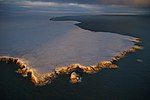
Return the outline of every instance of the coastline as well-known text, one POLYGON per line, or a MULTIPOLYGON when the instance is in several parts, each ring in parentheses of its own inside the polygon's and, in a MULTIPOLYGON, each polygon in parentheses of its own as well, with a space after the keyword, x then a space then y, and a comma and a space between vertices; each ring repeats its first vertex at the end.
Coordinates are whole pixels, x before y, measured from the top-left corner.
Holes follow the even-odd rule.
MULTIPOLYGON (((70 74, 74 72, 75 70, 79 69, 84 73, 94 73, 101 70, 101 69, 106 68, 112 69, 117 68, 119 67, 113 62, 118 61, 126 55, 127 53, 132 52, 137 52, 135 51, 140 50, 143 48, 137 44, 141 42, 139 38, 134 38, 136 39, 131 40, 134 44, 134 46, 130 49, 126 50, 119 54, 114 56, 110 61, 101 61, 94 65, 89 66, 85 66, 80 64, 72 64, 68 66, 64 66, 56 68, 55 69, 54 71, 47 73, 41 74, 37 72, 34 68, 31 68, 29 64, 20 58, 9 57, 7 56, 2 56, 0 57, 0 61, 9 62, 15 63, 15 64, 19 66, 18 70, 16 71, 20 74, 25 77, 30 77, 32 82, 36 85, 38 86, 47 85, 45 84, 49 83, 55 78, 59 75, 66 74, 70 74)), ((78 82, 78 80, 74 81, 73 82, 71 78, 72 83, 74 83, 78 82)))
MULTIPOLYGON (((124 21, 126 19, 126 15, 125 18, 121 17, 118 18, 124 18, 121 22, 117 24, 109 22, 105 28, 110 32, 110 36, 119 35, 125 35, 126 46, 121 46, 126 48, 122 49, 117 49, 120 51, 115 53, 109 58, 113 58, 116 54, 116 56, 124 52, 123 51, 131 49, 134 44, 140 45, 145 48, 132 53, 127 53, 122 59, 113 62, 120 67, 116 69, 109 69, 105 68, 95 73, 87 74, 79 70, 75 71, 81 78, 81 82, 74 84, 70 83, 70 78, 73 73, 63 74, 59 75, 47 83, 43 84, 43 86, 35 85, 31 80, 31 76, 23 77, 22 74, 15 72, 20 67, 13 63, 5 63, 4 61, 0 63, 1 69, 1 83, 2 93, 5 94, 3 97, 17 100, 22 99, 41 99, 39 100, 48 99, 50 97, 55 100, 63 99, 70 100, 71 97, 73 100, 88 99, 85 97, 91 97, 91 99, 98 99, 100 98, 105 100, 106 99, 112 100, 117 99, 129 99, 129 100, 142 98, 143 100, 148 97, 149 82, 149 46, 148 40, 149 42, 149 19, 145 18, 134 17, 127 17, 130 18, 126 21, 124 21), (136 37, 141 39, 142 43, 134 43, 130 41, 136 37), (143 63, 139 63, 135 60, 142 59, 143 63), (134 26, 132 21, 137 22, 134 26)), ((89 20, 85 27, 87 27, 90 31, 95 30, 94 26, 97 27, 97 30, 100 31, 102 25, 96 24, 102 21, 100 15, 99 18, 101 19, 95 19, 95 15, 89 19, 82 20, 79 22, 83 23, 89 20), (98 21, 96 23, 92 23, 93 19, 98 21)), ((30 68, 36 68, 36 72, 41 72, 38 68, 31 63, 30 68)), ((51 67, 46 66, 48 70, 44 70, 45 72, 54 71, 54 69, 50 69, 51 67)), ((22 58, 26 59, 25 57, 21 57, 16 55, 11 54, 7 56, 9 56, 22 58)), ((108 16, 105 20, 106 20, 110 20, 112 16, 108 16)), ((41 66, 42 73, 45 65, 41 64, 43 67, 41 66)), ((98 60, 95 61, 92 65, 98 63, 98 60)), ((27 59, 29 63, 33 60, 27 59)), ((106 38, 107 42, 110 38, 106 38)), ((111 41, 109 44, 113 43, 116 43, 111 41)), ((93 59, 89 55, 89 59, 93 59)), ((50 62, 49 59, 44 59, 50 62)), ((100 53, 105 53, 105 51, 104 51, 100 53)), ((29 52, 23 52, 27 54, 29 52)), ((101 55, 97 56, 101 58, 101 55)), ((106 24, 104 20, 104 25, 106 24)), ((104 43, 103 41, 99 43, 104 43)), ((81 28, 85 29, 82 26, 81 28)), ((81 63, 82 65, 85 63, 81 63)), ((6 55, 1 55, 4 56, 6 55)), ((112 59, 107 59, 110 60, 112 59)))

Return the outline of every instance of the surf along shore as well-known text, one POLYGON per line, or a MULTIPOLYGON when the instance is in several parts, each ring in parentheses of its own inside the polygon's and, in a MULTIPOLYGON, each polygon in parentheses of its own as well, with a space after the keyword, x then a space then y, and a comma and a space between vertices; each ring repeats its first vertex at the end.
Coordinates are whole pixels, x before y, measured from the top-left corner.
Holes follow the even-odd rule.
MULTIPOLYGON (((20 58, 16 58, 7 56, 2 56, 0 57, 0 61, 6 62, 10 62, 14 63, 19 66, 18 70, 15 72, 17 72, 23 76, 26 77, 30 77, 32 82, 36 85, 39 86, 41 86, 51 82, 51 81, 59 75, 65 74, 69 74, 73 73, 78 69, 82 71, 84 73, 94 73, 103 69, 103 68, 107 68, 112 69, 117 68, 119 67, 115 64, 113 63, 119 60, 124 57, 127 53, 132 52, 134 52, 138 50, 140 50, 143 48, 137 44, 141 42, 142 41, 138 38, 136 38, 131 41, 135 43, 135 45, 130 49, 126 50, 119 54, 114 56, 111 60, 112 61, 101 61, 94 65, 90 66, 86 66, 79 64, 72 64, 68 66, 64 66, 56 68, 55 69, 54 71, 47 73, 41 74, 39 73, 31 66, 24 60, 20 58)), ((78 76, 75 75, 74 77, 70 77, 72 83, 76 83, 80 81, 78 77, 78 76)))

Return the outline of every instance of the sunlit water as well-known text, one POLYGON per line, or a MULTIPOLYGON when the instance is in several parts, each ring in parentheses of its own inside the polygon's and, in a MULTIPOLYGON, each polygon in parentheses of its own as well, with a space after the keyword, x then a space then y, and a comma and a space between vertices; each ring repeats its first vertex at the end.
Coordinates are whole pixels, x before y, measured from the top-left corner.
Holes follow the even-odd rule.
MULTIPOLYGON (((85 22, 80 26, 84 28, 82 29, 87 29, 97 31, 108 31, 119 37, 116 33, 124 34, 139 37, 142 39, 142 45, 145 47, 142 51, 129 54, 123 59, 117 63, 120 67, 114 70, 103 70, 95 74, 90 74, 83 75, 84 77, 81 83, 77 84, 72 84, 67 81, 69 81, 68 76, 61 76, 55 79, 51 84, 41 87, 36 87, 31 81, 26 78, 22 78, 18 73, 15 73, 15 70, 19 67, 14 64, 6 63, 2 62, 0 63, 1 71, 0 75, 1 77, 0 85, 1 95, 2 100, 45 100, 49 99, 56 100, 64 99, 67 100, 80 100, 89 99, 94 100, 92 99, 99 100, 99 99, 106 100, 134 100, 132 99, 141 100, 149 100, 150 74, 149 50, 150 46, 148 40, 149 42, 150 22, 149 17, 141 16, 90 16, 90 18, 85 18, 85 16, 80 16, 82 17, 75 17, 76 19, 80 18, 80 22, 85 22), (144 63, 136 63, 136 59, 142 59, 144 63)), ((32 54, 31 51, 36 51, 39 49, 46 49, 44 47, 48 46, 55 38, 58 42, 58 34, 61 38, 61 33, 56 34, 48 33, 52 30, 50 24, 52 22, 48 20, 50 19, 52 14, 38 14, 32 13, 28 14, 18 14, 1 14, 4 16, 0 16, 1 26, 0 31, 0 49, 1 55, 5 55, 10 56, 19 57, 23 58, 26 55, 32 54), (38 19, 42 19, 46 21, 44 21, 40 20, 38 19), (24 34, 27 33, 28 35, 24 34), (48 25, 45 24, 48 23, 48 25)), ((132 43, 128 41, 128 36, 127 39, 122 39, 127 42, 124 44, 132 45, 132 43)), ((51 70, 49 67, 44 68, 39 66, 43 70, 47 68, 51 70)), ((75 23, 73 22, 68 22, 71 24, 67 27, 75 23)), ((36 55, 34 59, 38 59, 36 55)), ((31 63, 29 59, 25 58, 31 63)), ((111 40, 110 37, 107 41, 111 40)), ((95 35, 95 32, 91 33, 95 35)), ((108 36, 112 36, 109 34, 108 32, 108 36)), ((56 21, 52 23, 57 23, 56 21)), ((58 32, 59 27, 57 27, 58 32)))
POLYGON ((134 44, 130 40, 134 38, 133 37, 116 34, 115 33, 113 34, 109 32, 94 32, 87 30, 82 29, 77 26, 73 25, 80 22, 70 21, 54 21, 48 20, 51 18, 59 15, 60 16, 64 16, 60 14, 35 13, 31 13, 23 14, 24 13, 11 14, 11 13, 6 16, 1 18, 0 37, 0 55, 3 56, 8 56, 22 58, 26 60, 30 66, 37 69, 38 71, 45 72, 54 70, 54 68, 64 66, 68 66, 71 64, 79 63, 83 65, 93 65, 103 60, 110 60, 116 55, 126 50, 131 48, 134 44))

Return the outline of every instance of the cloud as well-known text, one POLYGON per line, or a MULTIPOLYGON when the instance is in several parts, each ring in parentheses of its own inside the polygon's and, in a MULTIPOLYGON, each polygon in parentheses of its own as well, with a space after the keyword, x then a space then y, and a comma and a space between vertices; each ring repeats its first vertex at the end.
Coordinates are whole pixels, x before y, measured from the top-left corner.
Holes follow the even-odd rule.
POLYGON ((61 2, 66 2, 70 3, 68 2, 83 4, 92 4, 107 5, 122 5, 137 6, 150 6, 150 0, 40 0, 42 1, 46 1, 61 2))
POLYGON ((34 1, 35 2, 28 1, 24 1, 22 2, 16 2, 16 4, 28 6, 48 6, 53 7, 60 6, 64 6, 64 5, 59 3, 53 2, 48 2, 34 1))
MULTIPOLYGON (((150 7, 150 0, 0 0, 0 3, 8 3, 12 4, 17 3, 25 3, 34 6, 53 6, 53 5, 55 6, 59 4, 67 3, 78 4, 85 4, 83 5, 79 5, 82 7, 87 7, 87 3, 89 5, 93 4, 100 5, 120 5, 134 7, 150 7)), ((61 6, 63 6, 62 4, 61 6)), ((74 6, 76 6, 75 4, 74 6)))
POLYGON ((138 6, 150 6, 150 0, 133 0, 129 1, 133 4, 134 4, 138 6))
POLYGON ((57 12, 64 13, 89 13, 97 11, 101 12, 101 7, 97 5, 85 4, 76 3, 72 3, 56 2, 51 2, 41 1, 37 1, 21 0, 22 1, 16 0, 5 0, 3 3, 3 4, 0 2, 2 6, 1 7, 2 9, 0 10, 5 10, 3 9, 11 11, 15 10, 17 11, 23 9, 27 11, 27 10, 30 11, 46 12, 52 12, 59 13, 57 12))
MULTIPOLYGON (((18 6, 25 8, 29 8, 28 10, 52 12, 59 12, 76 13, 95 13, 99 14, 104 13, 137 13, 150 12, 147 10, 146 12, 145 8, 143 11, 141 8, 137 8, 140 7, 146 7, 150 5, 149 2, 149 0, 142 0, 144 1, 138 0, 35 0, 37 1, 33 0, 0 0, 0 4, 7 4, 16 5, 12 7, 18 6)), ((19 10, 21 8, 15 8, 15 10, 19 10)), ((5 6, 4 8, 6 8, 5 6)))
POLYGON ((84 4, 74 3, 67 3, 53 2, 49 2, 35 1, 24 1, 20 2, 16 2, 15 4, 23 6, 39 7, 73 7, 71 8, 76 7, 87 9, 97 8, 99 6, 97 5, 84 4))

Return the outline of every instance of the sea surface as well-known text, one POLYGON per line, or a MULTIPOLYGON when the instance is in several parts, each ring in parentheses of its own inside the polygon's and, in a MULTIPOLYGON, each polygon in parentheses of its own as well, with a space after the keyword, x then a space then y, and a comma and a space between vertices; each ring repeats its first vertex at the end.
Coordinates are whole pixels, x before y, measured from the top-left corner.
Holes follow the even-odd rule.
POLYGON ((53 71, 55 68, 63 66, 69 66, 69 65, 78 63, 87 66, 94 65, 101 61, 106 60, 104 61, 109 61, 116 55, 123 52, 124 51, 131 48, 135 45, 134 44, 131 40, 135 38, 133 37, 124 35, 120 35, 116 33, 106 32, 96 32, 88 30, 85 30, 75 25, 76 24, 81 23, 77 21, 60 21, 48 20, 60 16, 65 16, 65 15, 57 13, 58 14, 52 13, 28 12, 22 13, 16 12, 18 13, 12 13, 4 14, 1 18, 1 43, 0 56, 4 56, 13 57, 17 58, 24 59, 28 65, 34 68, 38 71, 44 73, 42 72, 46 72, 53 71))
POLYGON ((51 71, 59 65, 68 65, 72 63, 80 63, 84 65, 89 65, 94 64, 100 60, 107 60, 111 59, 114 55, 132 47, 134 44, 130 40, 134 37, 139 37, 142 41, 141 45, 145 48, 143 50, 128 54, 122 59, 115 63, 120 67, 116 69, 105 69, 93 74, 87 74, 81 73, 82 78, 83 76, 82 82, 74 84, 71 83, 69 77, 71 75, 61 75, 54 79, 51 83, 44 86, 35 86, 30 80, 30 78, 23 77, 19 74, 15 72, 19 66, 12 63, 0 62, 1 71, 0 75, 1 75, 0 87, 1 95, 2 100, 49 100, 47 99, 56 100, 64 99, 69 100, 134 100, 147 100, 150 98, 149 94, 150 84, 150 73, 149 50, 150 46, 149 42, 150 24, 150 15, 89 15, 73 16, 64 14, 64 15, 45 14, 33 13, 28 14, 22 13, 5 13, 0 18, 1 25, 0 31, 1 35, 0 46, 1 55, 4 56, 20 57, 24 58, 28 60, 30 65, 40 71, 43 72, 51 71), (137 59, 141 59, 143 62, 136 62, 137 59), (71 59, 67 63, 66 59, 71 59), (62 52, 65 54, 62 54, 61 54, 62 50, 66 50, 62 52), (102 54, 101 58, 97 58, 102 54), (93 60, 89 60, 91 56, 93 60), (52 67, 47 66, 52 64, 52 67), (45 67, 42 65, 45 64, 45 67), (68 47, 72 46, 72 48, 68 47), (101 46, 103 47, 101 50, 101 46), (64 55, 66 55, 64 59, 64 55), (84 57, 84 59, 80 57, 84 57))

